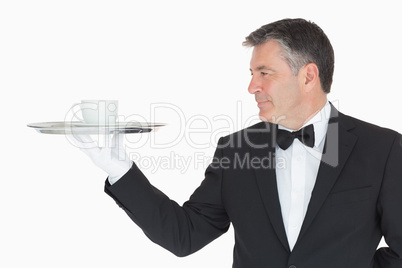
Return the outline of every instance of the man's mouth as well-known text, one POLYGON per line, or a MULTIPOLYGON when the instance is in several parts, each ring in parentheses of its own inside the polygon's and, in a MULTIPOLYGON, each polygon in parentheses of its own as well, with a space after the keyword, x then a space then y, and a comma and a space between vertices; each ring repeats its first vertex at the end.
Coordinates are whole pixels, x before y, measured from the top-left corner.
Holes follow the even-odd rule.
POLYGON ((258 107, 262 107, 271 101, 267 100, 255 100, 257 101, 257 105, 258 107))

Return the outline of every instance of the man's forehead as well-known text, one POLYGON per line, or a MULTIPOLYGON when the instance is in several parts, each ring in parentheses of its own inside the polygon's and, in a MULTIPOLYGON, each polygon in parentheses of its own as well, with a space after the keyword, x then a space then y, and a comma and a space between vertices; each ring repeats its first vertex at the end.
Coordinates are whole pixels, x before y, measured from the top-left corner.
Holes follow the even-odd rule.
POLYGON ((250 69, 257 70, 274 70, 276 65, 284 63, 283 50, 280 44, 276 40, 272 40, 254 47, 253 50, 250 62, 250 69))
MULTIPOLYGON (((255 71, 270 70, 272 70, 272 68, 266 65, 259 65, 255 67, 255 71)), ((250 71, 254 71, 252 69, 252 65, 250 68, 250 71)))

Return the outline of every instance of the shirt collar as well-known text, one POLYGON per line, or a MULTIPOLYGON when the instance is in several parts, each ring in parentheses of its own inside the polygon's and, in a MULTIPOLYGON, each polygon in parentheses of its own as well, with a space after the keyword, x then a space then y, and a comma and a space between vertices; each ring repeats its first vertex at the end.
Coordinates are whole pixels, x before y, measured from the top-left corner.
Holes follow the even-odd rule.
MULTIPOLYGON (((302 128, 308 125, 313 124, 314 128, 315 138, 315 142, 314 146, 316 147, 320 147, 320 146, 323 141, 326 134, 329 120, 330 116, 331 108, 329 101, 327 100, 325 105, 317 114, 304 124, 301 128, 302 128)), ((280 125, 278 125, 278 129, 283 129, 289 131, 295 131, 286 128, 280 125)))

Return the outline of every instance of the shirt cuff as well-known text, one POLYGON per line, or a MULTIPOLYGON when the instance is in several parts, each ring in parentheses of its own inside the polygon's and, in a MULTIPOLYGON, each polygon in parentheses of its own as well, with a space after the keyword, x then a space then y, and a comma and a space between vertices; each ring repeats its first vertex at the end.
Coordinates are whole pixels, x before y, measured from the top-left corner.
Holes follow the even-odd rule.
POLYGON ((133 164, 133 162, 131 162, 129 167, 128 170, 121 174, 120 175, 112 176, 109 175, 108 180, 111 186, 112 185, 115 183, 125 175, 131 168, 133 164))

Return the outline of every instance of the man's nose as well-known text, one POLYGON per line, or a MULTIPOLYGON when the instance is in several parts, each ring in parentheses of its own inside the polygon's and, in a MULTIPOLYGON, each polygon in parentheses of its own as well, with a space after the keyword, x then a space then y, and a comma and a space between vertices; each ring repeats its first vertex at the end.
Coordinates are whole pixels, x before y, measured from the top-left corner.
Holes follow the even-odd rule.
POLYGON ((262 89, 260 81, 258 81, 258 79, 254 76, 253 75, 249 85, 248 90, 249 93, 251 94, 255 94, 261 92, 262 89))

